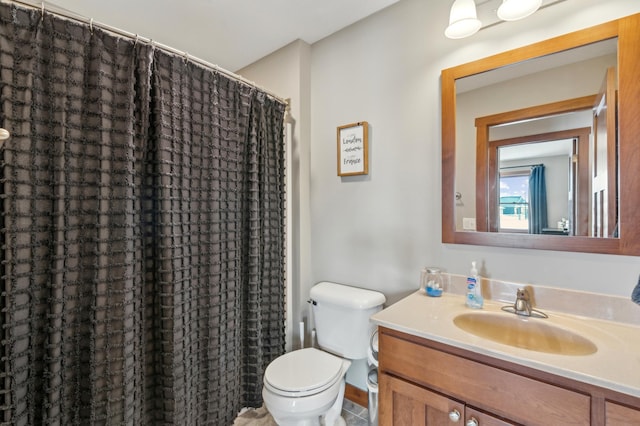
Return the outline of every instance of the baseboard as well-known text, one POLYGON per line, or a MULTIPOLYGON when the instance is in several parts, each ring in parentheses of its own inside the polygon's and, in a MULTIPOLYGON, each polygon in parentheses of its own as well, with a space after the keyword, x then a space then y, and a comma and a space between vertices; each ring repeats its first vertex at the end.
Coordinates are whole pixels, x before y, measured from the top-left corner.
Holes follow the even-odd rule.
POLYGON ((347 383, 345 390, 345 398, 349 400, 354 403, 366 408, 368 407, 368 392, 360 389, 354 386, 347 383))

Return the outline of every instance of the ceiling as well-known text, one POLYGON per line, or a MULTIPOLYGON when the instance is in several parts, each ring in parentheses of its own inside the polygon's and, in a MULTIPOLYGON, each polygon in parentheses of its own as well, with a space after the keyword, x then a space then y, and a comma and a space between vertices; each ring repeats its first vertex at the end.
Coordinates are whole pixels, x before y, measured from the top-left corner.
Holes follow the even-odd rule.
MULTIPOLYGON (((298 39, 311 44, 376 12, 399 0, 107 0, 54 0, 44 2, 45 8, 54 11, 71 12, 75 15, 149 39, 234 72, 298 39)), ((31 0, 19 0, 23 2, 40 6, 42 2, 31 0)))

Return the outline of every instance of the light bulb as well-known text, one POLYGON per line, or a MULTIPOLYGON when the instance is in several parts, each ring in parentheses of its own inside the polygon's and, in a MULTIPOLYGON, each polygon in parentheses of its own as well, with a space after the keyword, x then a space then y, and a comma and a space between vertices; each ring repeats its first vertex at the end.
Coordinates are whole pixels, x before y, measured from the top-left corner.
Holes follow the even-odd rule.
POLYGON ((452 39, 457 39, 467 37, 477 32, 481 26, 481 22, 477 19, 476 6, 474 0, 455 0, 451 8, 449 21, 449 25, 445 31, 445 36, 452 39))
POLYGON ((503 0, 503 2, 497 10, 497 14, 500 19, 507 21, 513 21, 525 18, 525 17, 529 16, 539 9, 542 3, 542 0, 503 0))

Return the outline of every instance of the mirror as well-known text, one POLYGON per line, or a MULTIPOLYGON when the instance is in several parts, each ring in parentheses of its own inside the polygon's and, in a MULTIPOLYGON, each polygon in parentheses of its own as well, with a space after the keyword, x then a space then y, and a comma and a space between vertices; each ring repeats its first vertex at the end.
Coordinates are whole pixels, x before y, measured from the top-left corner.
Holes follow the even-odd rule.
POLYGON ((456 171, 456 190, 463 194, 459 188, 472 187, 474 177, 466 171, 476 169, 476 195, 456 204, 456 230, 463 230, 471 217, 479 231, 617 237, 617 174, 615 161, 610 164, 605 161, 608 155, 614 160, 617 149, 615 101, 607 108, 606 100, 616 98, 617 37, 511 66, 507 76, 494 77, 503 70, 493 70, 456 81, 456 171), (601 123, 594 119, 594 110, 611 121, 610 136, 606 131, 607 119, 601 123), (558 150, 560 144, 569 139, 574 141, 570 152, 558 150), (478 116, 506 107, 519 109, 486 116, 478 116), (474 164, 464 164, 469 152, 478 152, 474 164), (528 177, 536 176, 541 182, 529 187, 528 177), (597 92, 604 92, 607 87, 611 96, 591 95, 597 92), (508 182, 518 183, 519 189, 512 190, 508 182), (541 105, 531 105, 541 101, 553 102, 541 105), (520 155, 517 160, 513 158, 513 150, 520 155), (598 202, 606 195, 606 203, 598 202), (509 162, 502 158, 509 154, 509 162), (527 164, 539 166, 523 168, 527 164), (604 176, 615 178, 610 182, 604 176), (607 84, 603 86, 603 75, 607 84))
POLYGON ((636 178, 640 154, 636 139, 640 133, 640 83, 636 74, 640 68, 640 14, 631 16, 442 71, 443 242, 452 243, 632 255, 640 254, 640 230, 636 206, 640 205, 640 181, 636 178), (548 89, 548 83, 560 81, 561 85, 548 89), (583 84, 577 90, 574 82, 579 80, 583 84), (546 187, 542 198, 538 187, 546 187), (539 184, 538 176, 546 179, 539 184))

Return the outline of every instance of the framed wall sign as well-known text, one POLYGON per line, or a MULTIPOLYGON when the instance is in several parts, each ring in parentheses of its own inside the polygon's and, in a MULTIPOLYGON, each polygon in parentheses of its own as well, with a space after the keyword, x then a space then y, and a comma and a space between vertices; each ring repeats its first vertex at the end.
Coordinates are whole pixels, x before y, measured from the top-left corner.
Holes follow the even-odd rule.
POLYGON ((339 176, 364 175, 368 173, 368 123, 364 121, 341 126, 337 128, 337 172, 339 176))

